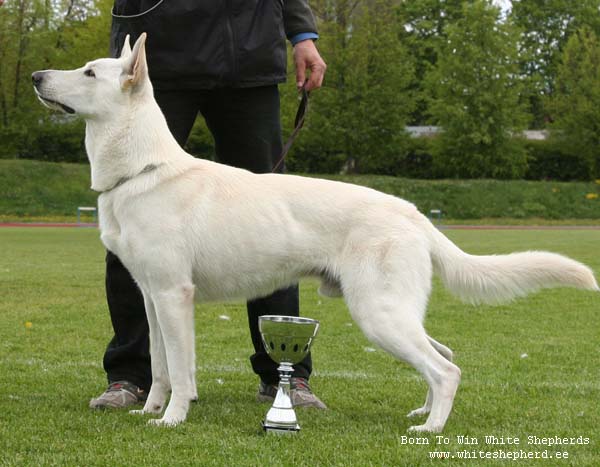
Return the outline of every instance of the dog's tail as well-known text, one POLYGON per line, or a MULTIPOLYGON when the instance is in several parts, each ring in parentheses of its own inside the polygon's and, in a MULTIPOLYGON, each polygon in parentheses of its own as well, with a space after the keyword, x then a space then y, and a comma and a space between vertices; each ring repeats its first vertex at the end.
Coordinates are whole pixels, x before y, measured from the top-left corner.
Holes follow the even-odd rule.
POLYGON ((480 303, 495 304, 505 302, 546 287, 567 286, 591 290, 600 291, 593 273, 590 268, 574 260, 558 254, 540 251, 530 251, 501 255, 476 256, 465 253, 448 239, 425 218, 431 244, 430 251, 434 267, 448 289, 462 300, 471 303, 480 303))

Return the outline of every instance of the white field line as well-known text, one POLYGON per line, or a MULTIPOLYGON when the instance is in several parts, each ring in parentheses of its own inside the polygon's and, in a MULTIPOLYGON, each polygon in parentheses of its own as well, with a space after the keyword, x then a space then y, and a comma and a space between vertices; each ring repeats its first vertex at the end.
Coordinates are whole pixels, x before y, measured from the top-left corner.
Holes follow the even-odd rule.
MULTIPOLYGON (((421 376, 414 372, 409 373, 402 371, 391 373, 355 371, 329 370, 313 371, 313 376, 325 379, 391 381, 422 380, 421 376)), ((5 358, 0 359, 0 366, 29 366, 43 372, 61 370, 71 370, 77 368, 87 368, 102 369, 102 362, 88 361, 84 360, 56 362, 47 362, 38 358, 5 358)), ((198 372, 237 375, 249 375, 253 374, 249 364, 237 363, 231 364, 201 364, 197 366, 198 372)), ((574 383, 565 379, 564 381, 556 382, 538 381, 529 383, 530 386, 540 388, 556 388, 570 390, 577 389, 600 390, 600 381, 592 381, 574 383)), ((472 381, 468 383, 473 386, 498 387, 506 385, 499 383, 480 381, 472 381)))

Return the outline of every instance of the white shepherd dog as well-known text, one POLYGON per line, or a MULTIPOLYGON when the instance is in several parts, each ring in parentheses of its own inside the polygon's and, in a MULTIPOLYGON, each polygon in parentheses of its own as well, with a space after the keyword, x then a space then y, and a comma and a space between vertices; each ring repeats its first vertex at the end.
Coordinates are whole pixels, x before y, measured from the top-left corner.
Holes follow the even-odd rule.
POLYGON ((49 107, 80 115, 86 120, 86 147, 91 166, 92 189, 101 193, 98 200, 102 243, 122 260, 143 292, 150 331, 153 383, 145 406, 138 413, 161 414, 171 391, 171 396, 162 418, 149 421, 158 425, 177 425, 185 420, 192 400, 197 399, 193 321, 194 301, 259 298, 308 276, 322 277, 321 293, 328 296, 343 295, 352 316, 370 341, 417 368, 430 386, 424 406, 411 412, 409 416, 429 414, 424 424, 411 427, 414 431, 441 432, 449 415, 462 372, 452 361, 452 352, 426 334, 423 322, 434 271, 440 275, 446 287, 466 302, 499 303, 545 287, 569 286, 598 291, 598 285, 590 268, 554 253, 532 251, 498 256, 475 256, 465 253, 444 236, 411 203, 383 193, 350 184, 279 174, 254 174, 247 171, 196 158, 184 152, 172 136, 154 97, 147 70, 144 33, 131 49, 128 37, 120 59, 98 59, 72 71, 38 71, 32 76, 38 98, 49 107))

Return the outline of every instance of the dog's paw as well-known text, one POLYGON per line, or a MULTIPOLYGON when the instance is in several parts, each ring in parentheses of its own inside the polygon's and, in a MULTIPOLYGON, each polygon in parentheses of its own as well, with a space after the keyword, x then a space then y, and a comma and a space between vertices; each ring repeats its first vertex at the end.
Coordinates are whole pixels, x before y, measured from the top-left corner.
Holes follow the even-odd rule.
POLYGON ((426 424, 423 425, 412 426, 408 428, 409 433, 410 432, 417 432, 434 433, 438 433, 442 431, 442 427, 433 427, 426 424))
POLYGON ((155 414, 153 415, 159 414, 162 412, 163 406, 159 404, 150 404, 146 403, 142 409, 132 410, 129 411, 130 414, 138 415, 151 414, 155 414))
POLYGON ((412 411, 407 414, 407 417, 410 418, 426 415, 430 412, 430 408, 424 406, 424 407, 419 408, 412 411))
POLYGON ((157 419, 152 419, 148 421, 149 426, 150 425, 164 427, 174 427, 178 425, 184 421, 185 420, 163 417, 163 418, 157 419))

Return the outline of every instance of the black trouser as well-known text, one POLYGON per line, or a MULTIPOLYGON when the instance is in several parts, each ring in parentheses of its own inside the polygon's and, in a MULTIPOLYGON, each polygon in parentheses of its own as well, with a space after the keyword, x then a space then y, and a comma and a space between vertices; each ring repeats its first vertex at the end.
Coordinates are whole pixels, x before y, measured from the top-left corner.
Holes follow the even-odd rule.
MULTIPOLYGON (((170 129, 178 142, 183 146, 189 135, 198 112, 202 114, 215 140, 215 151, 219 162, 261 173, 270 172, 278 158, 282 149, 278 88, 274 86, 240 89, 221 89, 206 91, 155 91, 155 97, 165 116, 170 129)), ((127 380, 148 391, 152 381, 149 350, 149 332, 142 295, 129 273, 114 254, 107 252, 106 263, 106 290, 109 309, 115 335, 109 344, 104 356, 104 365, 109 382, 127 380)), ((250 331, 255 352, 250 358, 253 369, 265 383, 273 384, 278 382, 277 365, 269 358, 264 349, 258 328, 258 317, 267 314, 299 316, 299 300, 297 285, 276 292, 270 296, 247 302, 250 331)), ((295 366, 295 376, 309 378, 312 368, 310 354, 304 361, 295 366)))

